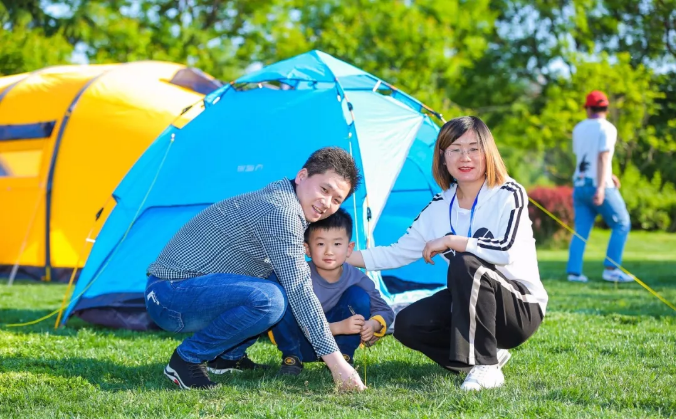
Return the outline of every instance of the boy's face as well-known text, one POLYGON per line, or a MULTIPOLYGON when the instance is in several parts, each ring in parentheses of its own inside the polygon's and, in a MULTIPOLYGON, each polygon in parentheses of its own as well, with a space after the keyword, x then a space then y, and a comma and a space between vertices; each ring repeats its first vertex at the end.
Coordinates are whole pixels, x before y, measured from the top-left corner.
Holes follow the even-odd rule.
POLYGON ((349 241, 347 233, 344 228, 334 228, 330 229, 318 229, 310 232, 309 243, 305 243, 306 253, 308 257, 310 257, 317 268, 325 270, 332 270, 340 268, 346 260, 352 253, 355 243, 349 241))
POLYGON ((297 173, 295 180, 296 186, 296 192, 304 213, 305 217, 308 222, 315 222, 326 218, 336 212, 342 203, 347 197, 351 187, 350 183, 341 176, 330 170, 324 173, 308 176, 307 169, 303 169, 297 173))

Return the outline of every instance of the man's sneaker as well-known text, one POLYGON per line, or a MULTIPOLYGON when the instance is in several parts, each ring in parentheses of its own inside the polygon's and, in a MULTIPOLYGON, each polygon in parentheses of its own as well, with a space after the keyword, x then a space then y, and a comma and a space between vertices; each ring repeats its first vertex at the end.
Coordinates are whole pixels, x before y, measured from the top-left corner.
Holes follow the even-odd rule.
POLYGON ((507 362, 508 362, 511 357, 511 353, 508 350, 504 349, 498 349, 497 356, 498 362, 498 366, 501 370, 507 362))
POLYGON ((578 275, 574 274, 569 274, 567 278, 569 280, 567 281, 575 282, 579 282, 584 283, 588 282, 588 278, 585 275, 581 274, 578 275))
POLYGON ((270 366, 262 364, 258 364, 254 362, 245 354, 243 357, 237 360, 228 360, 218 357, 214 360, 207 362, 207 370, 212 373, 217 374, 222 374, 230 372, 241 372, 244 370, 262 370, 269 369, 270 366))
POLYGON ((346 354, 342 354, 343 358, 347 361, 350 366, 354 367, 354 359, 350 357, 350 356, 346 354))
POLYGON ((219 385, 211 381, 207 373, 205 363, 190 363, 182 359, 175 350, 168 365, 164 368, 164 373, 168 378, 182 389, 211 389, 219 385))
POLYGON ((623 283, 634 282, 634 278, 631 276, 626 274, 618 269, 604 269, 602 277, 604 280, 612 282, 618 282, 623 283))
POLYGON ((502 386, 505 380, 501 368, 497 365, 476 365, 471 370, 467 376, 461 387, 462 390, 469 391, 494 388, 502 386))
POLYGON ((303 369, 303 365, 299 358, 295 356, 288 356, 283 358, 282 364, 278 372, 278 375, 282 375, 297 376, 301 373, 303 369))

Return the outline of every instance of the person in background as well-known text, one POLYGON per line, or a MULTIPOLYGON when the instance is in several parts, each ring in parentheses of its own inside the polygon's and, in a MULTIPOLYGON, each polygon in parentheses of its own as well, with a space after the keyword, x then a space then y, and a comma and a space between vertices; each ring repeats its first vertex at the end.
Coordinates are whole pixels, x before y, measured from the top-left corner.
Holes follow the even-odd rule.
POLYGON ((573 150, 576 156, 576 168, 573 179, 574 187, 573 197, 574 205, 575 231, 586 240, 584 241, 573 234, 569 249, 569 257, 567 266, 568 280, 575 282, 587 282, 588 278, 583 273, 583 257, 585 249, 585 242, 588 238, 597 215, 601 215, 606 223, 612 230, 604 263, 605 268, 602 274, 603 280, 615 282, 633 282, 633 278, 615 267, 621 265, 623 252, 631 226, 628 211, 619 190, 621 181, 612 173, 612 160, 617 139, 617 128, 606 119, 609 103, 605 94, 599 91, 593 91, 587 95, 585 103, 587 118, 576 125, 573 131, 573 150))

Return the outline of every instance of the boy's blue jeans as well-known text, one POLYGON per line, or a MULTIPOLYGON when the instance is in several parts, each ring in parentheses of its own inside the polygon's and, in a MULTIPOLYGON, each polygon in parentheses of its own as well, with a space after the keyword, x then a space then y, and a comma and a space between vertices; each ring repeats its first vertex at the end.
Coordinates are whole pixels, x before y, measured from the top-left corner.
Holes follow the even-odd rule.
POLYGON ((170 332, 195 332, 192 336, 185 339, 177 348, 178 355, 187 362, 196 363, 213 360, 218 357, 229 360, 237 360, 245 355, 245 350, 254 343, 259 335, 267 330, 281 319, 287 306, 286 294, 280 284, 272 278, 264 279, 232 274, 210 274, 194 278, 179 280, 164 280, 149 275, 145 293, 146 308, 150 316, 161 328, 170 332))
MULTIPOLYGON (((591 179, 587 179, 584 186, 575 186, 573 194, 575 221, 575 231, 587 240, 591 231, 596 217, 599 213, 606 223, 612 230, 607 250, 607 257, 604 261, 604 267, 616 267, 609 260, 609 258, 621 265, 624 247, 631 227, 629 215, 622 197, 618 189, 614 188, 605 188, 605 201, 599 206, 595 206, 592 201, 596 189, 591 179)), ((573 236, 569 250, 569 258, 567 268, 568 274, 581 274, 585 247, 585 243, 577 237, 573 236)))
MULTIPOLYGON (((312 346, 301 330, 290 308, 288 309, 280 322, 272 328, 272 334, 275 341, 284 358, 288 356, 296 356, 303 362, 311 362, 319 360, 312 346)), ((345 290, 335 307, 325 313, 328 322, 332 323, 341 321, 352 316, 348 306, 352 307, 357 314, 361 314, 367 321, 370 317, 370 296, 361 287, 354 285, 345 290)), ((355 351, 361 342, 361 334, 339 335, 334 337, 342 354, 347 354, 352 360, 355 351)))

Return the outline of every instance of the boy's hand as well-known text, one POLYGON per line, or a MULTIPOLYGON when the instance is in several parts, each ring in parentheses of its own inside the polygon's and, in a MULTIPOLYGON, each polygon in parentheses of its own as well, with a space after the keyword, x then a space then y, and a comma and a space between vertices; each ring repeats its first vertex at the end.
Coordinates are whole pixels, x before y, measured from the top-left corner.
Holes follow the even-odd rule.
POLYGON ((370 342, 374 337, 374 333, 379 332, 382 326, 378 321, 371 319, 364 323, 364 325, 361 330, 361 340, 365 342, 370 342))
POLYGON ((356 314, 342 321, 342 334, 348 335, 360 333, 365 323, 364 317, 362 315, 356 314))

